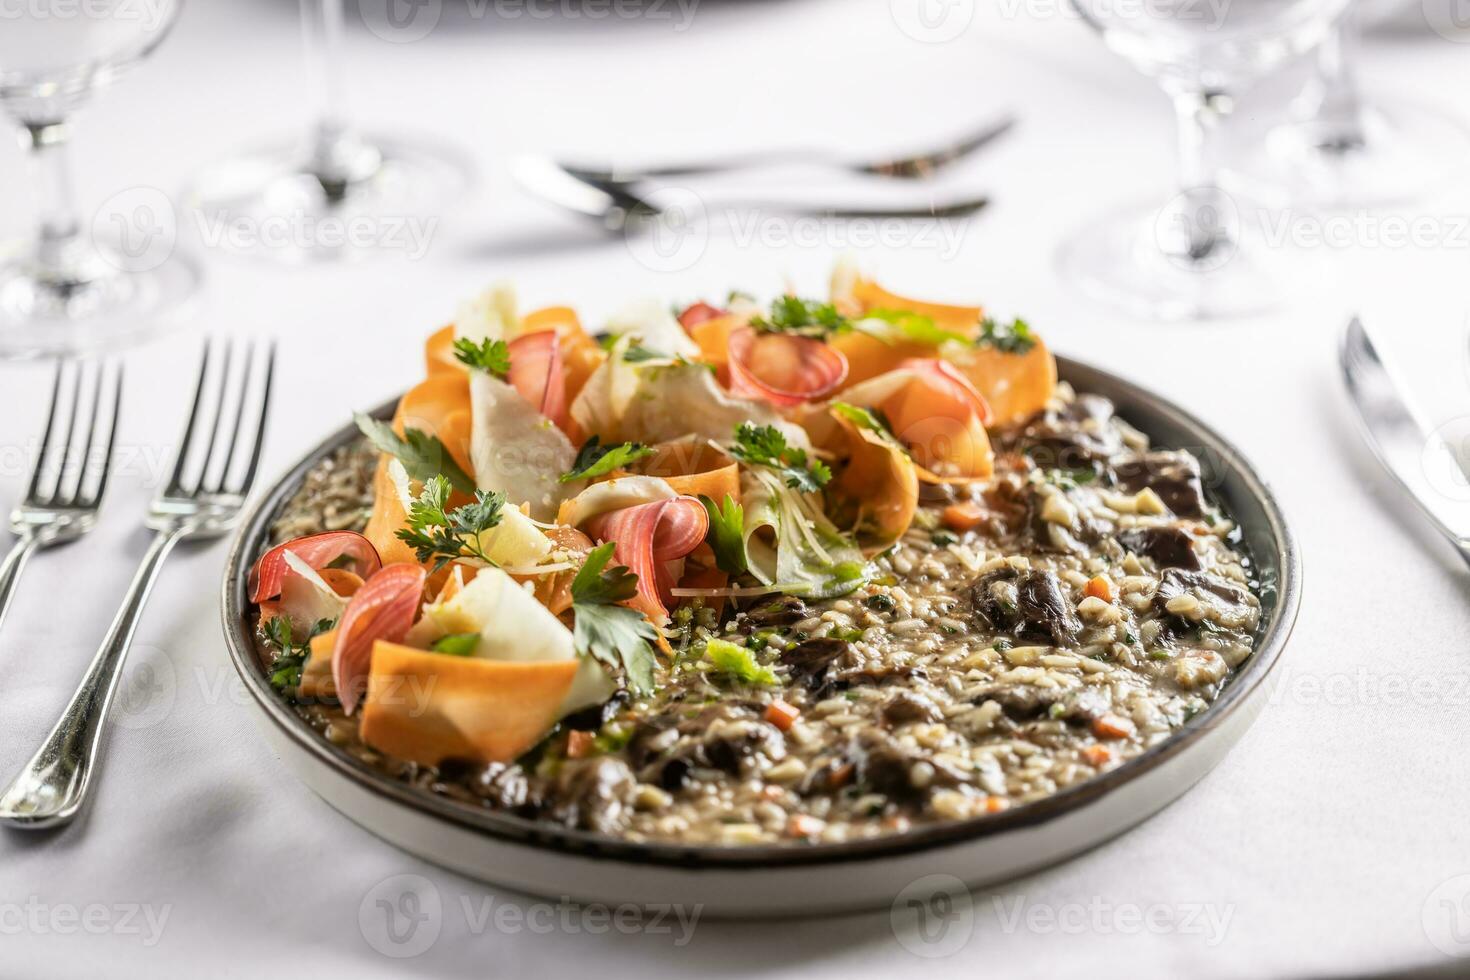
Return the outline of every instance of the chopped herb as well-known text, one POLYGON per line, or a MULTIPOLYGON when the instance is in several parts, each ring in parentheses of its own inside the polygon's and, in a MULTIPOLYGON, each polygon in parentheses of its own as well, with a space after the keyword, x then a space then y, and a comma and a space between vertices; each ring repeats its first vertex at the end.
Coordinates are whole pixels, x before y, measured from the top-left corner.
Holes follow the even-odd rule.
POLYGON ((891 596, 886 593, 878 593, 865 598, 864 603, 871 609, 878 612, 892 612, 895 608, 895 603, 891 596))
POLYGON ((470 656, 478 647, 481 633, 475 632, 465 633, 449 634, 433 642, 431 646, 431 651, 455 656, 470 656))
POLYGON ((604 571, 615 551, 615 543, 607 542, 591 551, 571 586, 574 617, 574 642, 577 648, 607 666, 623 668, 630 691, 636 695, 651 693, 653 689, 654 652, 651 643, 657 640, 657 632, 642 613, 618 604, 636 596, 638 577, 622 565, 604 571))
POLYGON ((713 550, 718 568, 730 575, 737 575, 749 570, 744 538, 744 509, 727 493, 720 505, 707 495, 700 495, 699 499, 708 514, 709 530, 706 539, 713 550))
POLYGON ((735 458, 750 465, 766 466, 778 472, 790 488, 809 493, 819 491, 831 478, 831 470, 825 463, 815 459, 809 460, 806 450, 789 446, 784 434, 773 425, 758 426, 746 421, 737 427, 734 444, 730 451, 735 458))
POLYGON ((1167 650, 1159 649, 1148 651, 1146 655, 1148 659, 1156 661, 1162 661, 1169 660, 1171 656, 1167 650))
POLYGON ((653 454, 655 449, 636 442, 626 442, 614 445, 602 446, 598 436, 594 435, 580 448, 571 470, 561 476, 560 482, 565 483, 583 479, 590 479, 606 475, 616 470, 625 468, 634 461, 653 454))
POLYGON ((620 339, 622 335, 619 333, 610 332, 598 335, 596 338, 600 348, 606 351, 611 351, 620 339))
POLYGON ((471 368, 484 371, 492 376, 503 380, 507 378, 511 365, 508 344, 503 340, 486 338, 478 343, 466 338, 461 338, 454 341, 455 358, 471 368))
POLYGON ((771 686, 779 684, 779 680, 770 668, 758 664, 748 649, 728 641, 712 637, 706 644, 706 656, 717 672, 751 684, 771 686))
POLYGON ((1010 650, 1014 644, 1008 638, 1001 637, 992 642, 992 647, 999 652, 1004 652, 1010 650))
POLYGON ((335 624, 334 620, 323 619, 314 624, 306 636, 299 643, 295 641, 290 620, 283 616, 277 616, 265 622, 262 627, 267 637, 280 651, 271 663, 270 684, 279 693, 290 695, 299 687, 303 669, 310 656, 310 643, 315 637, 331 630, 335 624))
POLYGON ((437 476, 444 475, 454 489, 466 494, 476 492, 476 482, 460 467, 440 440, 415 428, 405 428, 405 436, 399 437, 391 425, 358 412, 354 417, 359 428, 375 448, 398 459, 411 479, 424 484, 437 476))
POLYGON ((1029 326, 1024 320, 1017 318, 1006 324, 1002 324, 990 317, 981 320, 980 334, 976 342, 978 346, 987 346, 1009 354, 1024 354, 1035 346, 1037 339, 1029 326))
POLYGON ((831 635, 833 638, 850 643, 861 639, 864 631, 860 628, 851 628, 847 629, 836 629, 831 635))
POLYGON ((1130 628, 1124 632, 1124 643, 1130 646, 1136 645, 1139 641, 1137 636, 1130 628))
POLYGON ((886 326, 875 329, 860 322, 857 328, 886 343, 892 343, 899 340, 936 347, 949 342, 965 343, 968 338, 964 335, 938 327, 931 317, 907 310, 875 309, 863 314, 863 321, 880 321, 886 326))
POLYGON ((768 316, 756 316, 751 319, 750 325, 762 332, 774 332, 787 333, 824 340, 835 334, 846 333, 852 329, 852 322, 840 313, 833 304, 786 295, 774 299, 768 316))
POLYGON ((424 483, 423 491, 411 504, 407 518, 407 526, 398 530, 396 536, 414 549, 416 556, 421 563, 433 562, 432 571, 437 571, 454 559, 471 558, 489 562, 479 535, 501 523, 505 498, 502 493, 476 490, 474 502, 446 511, 451 489, 449 479, 436 475, 424 483))
POLYGON ((671 355, 651 350, 640 345, 632 345, 622 353, 622 361, 629 363, 636 363, 657 360, 673 360, 671 355))
POLYGON ((938 547, 947 547, 954 544, 958 541, 958 537, 954 533, 941 529, 931 532, 931 540, 934 545, 938 547))
POLYGON ((1090 468, 1075 468, 1071 469, 1053 469, 1046 471, 1045 481, 1065 490, 1070 489, 1075 489, 1082 485, 1088 484, 1094 481, 1097 477, 1096 471, 1090 468))
POLYGON ((1052 702, 1048 710, 1049 717, 1054 720, 1059 720, 1067 713, 1067 707, 1062 701, 1052 702))

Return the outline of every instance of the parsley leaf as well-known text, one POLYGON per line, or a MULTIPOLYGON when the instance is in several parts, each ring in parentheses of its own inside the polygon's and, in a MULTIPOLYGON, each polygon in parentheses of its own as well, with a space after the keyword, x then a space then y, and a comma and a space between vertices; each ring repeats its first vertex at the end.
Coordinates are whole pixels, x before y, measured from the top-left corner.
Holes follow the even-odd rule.
POLYGON ((981 322, 981 332, 976 342, 978 346, 989 346, 1006 353, 1015 354, 1024 354, 1035 346, 1037 339, 1028 324, 1020 318, 1016 318, 1009 324, 1002 324, 987 316, 981 322))
POLYGON ((744 508, 726 493, 721 504, 716 504, 712 497, 700 494, 699 499, 709 516, 709 530, 707 539, 714 553, 718 568, 730 575, 737 575, 748 571, 748 562, 744 539, 744 508))
POLYGON ((501 521, 505 498, 502 493, 476 490, 474 501, 452 510, 445 511, 451 490, 449 481, 444 476, 436 476, 425 482, 421 493, 411 504, 407 518, 407 526, 396 531, 396 536, 414 549, 417 559, 423 563, 434 562, 432 571, 437 571, 454 559, 466 557, 489 561, 483 550, 480 534, 498 525, 501 521))
POLYGON ((478 344, 466 338, 461 338, 454 341, 455 358, 462 363, 474 369, 482 370, 503 381, 507 378, 511 365, 508 344, 503 340, 486 338, 478 344))
POLYGON ((810 493, 820 490, 831 478, 831 469, 820 460, 809 459, 805 450, 789 446, 783 433, 773 425, 757 426, 747 421, 737 426, 735 443, 730 449, 731 456, 747 464, 766 466, 778 472, 790 488, 810 493))
POLYGON ((622 355, 622 360, 627 363, 637 363, 658 360, 673 360, 674 358, 670 355, 648 349, 640 345, 634 344, 626 349, 622 355))
POLYGON ((284 616, 277 616, 264 623, 263 630, 268 638, 280 651, 272 661, 269 682, 274 689, 284 694, 289 694, 299 687, 304 666, 310 656, 310 643, 315 637, 332 629, 335 624, 334 620, 323 619, 314 624, 300 643, 295 641, 290 620, 284 616))
POLYGON ((580 449, 571 469, 559 478, 560 482, 565 483, 607 475, 615 470, 625 468, 634 461, 653 454, 655 449, 636 442, 627 442, 615 445, 602 446, 598 436, 593 435, 580 449))
POLYGON ((771 669, 756 662, 750 650, 731 642, 717 638, 710 638, 706 645, 706 656, 717 672, 751 684, 774 686, 779 684, 779 680, 771 669))
POLYGON ((404 437, 399 437, 390 424, 361 413, 355 413, 354 418, 358 427, 378 451, 394 456, 400 461, 411 479, 424 483, 441 474, 446 477, 454 489, 467 494, 476 492, 475 481, 458 465, 442 442, 437 438, 414 428, 406 428, 404 437))
POLYGON ((607 542, 589 553, 583 566, 574 579, 571 588, 574 617, 574 645, 608 667, 622 666, 630 691, 636 695, 652 693, 654 653, 651 642, 657 640, 657 633, 644 615, 636 610, 617 604, 636 595, 638 577, 622 565, 604 571, 615 550, 614 542, 607 542))
POLYGON ((476 632, 448 634, 433 642, 430 649, 434 652, 455 656, 469 656, 477 649, 480 639, 480 633, 476 632))
POLYGON ((789 333, 820 339, 850 331, 853 326, 852 322, 840 313, 832 303, 827 303, 786 295, 774 299, 768 316, 755 316, 750 321, 750 325, 760 331, 789 333))

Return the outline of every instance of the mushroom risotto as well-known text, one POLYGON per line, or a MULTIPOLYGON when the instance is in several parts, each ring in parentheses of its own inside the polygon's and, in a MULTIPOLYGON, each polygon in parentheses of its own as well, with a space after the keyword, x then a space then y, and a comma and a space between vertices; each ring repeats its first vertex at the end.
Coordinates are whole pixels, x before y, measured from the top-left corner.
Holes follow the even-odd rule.
POLYGON ((976 309, 909 300, 840 268, 829 301, 783 296, 764 308, 741 295, 671 311, 657 302, 632 306, 591 336, 565 307, 520 313, 507 286, 488 290, 428 341, 426 379, 405 395, 391 424, 359 416, 364 438, 321 462, 275 518, 273 547, 251 571, 259 650, 273 685, 327 742, 397 779, 468 804, 628 839, 728 845, 846 841, 979 816, 1038 800, 1113 767, 1159 743, 1211 703, 1251 651, 1260 613, 1259 589, 1232 523, 1204 493, 1199 460, 1187 452, 1152 448, 1104 399, 1057 383, 1054 358, 1025 322, 996 323, 976 309))

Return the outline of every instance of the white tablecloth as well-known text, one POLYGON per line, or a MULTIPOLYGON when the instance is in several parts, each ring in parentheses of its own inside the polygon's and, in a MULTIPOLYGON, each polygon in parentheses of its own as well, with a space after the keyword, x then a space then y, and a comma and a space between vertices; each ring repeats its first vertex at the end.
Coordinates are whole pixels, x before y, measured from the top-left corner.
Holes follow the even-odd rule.
MULTIPOLYGON (((398 391, 416 375, 421 338, 490 279, 513 277, 528 304, 572 302, 594 321, 628 296, 719 297, 728 289, 821 291, 835 254, 850 249, 895 288, 1023 314, 1059 348, 1141 380, 1192 409, 1246 449, 1277 489, 1301 539, 1307 573, 1301 618, 1270 705, 1227 761, 1175 806, 1117 840, 1070 862, 973 899, 973 931, 941 948, 899 940, 887 913, 781 924, 697 923, 692 933, 628 930, 457 877, 392 849, 327 808, 267 751, 224 656, 216 597, 225 544, 181 549, 168 565, 141 628, 89 817, 58 836, 0 833, 0 973, 36 976, 260 976, 271 970, 360 977, 390 975, 403 966, 372 926, 380 898, 404 911, 401 874, 437 907, 437 939, 406 965, 416 972, 462 976, 724 976, 881 977, 926 968, 938 976, 1210 976, 1339 974, 1440 963, 1470 929, 1470 780, 1466 568, 1413 517, 1358 444, 1335 373, 1334 342, 1348 310, 1362 308, 1437 423, 1470 407, 1464 344, 1467 197, 1379 212, 1341 243, 1306 250, 1320 277, 1294 281, 1291 311, 1238 324, 1158 326, 1110 316, 1067 291, 1050 264, 1054 247, 1076 222, 1124 199, 1163 195, 1171 175, 1170 109, 1154 88, 1049 4, 981 6, 951 41, 955 21, 899 29, 886 1, 705 2, 688 22, 672 3, 660 17, 540 16, 552 6, 529 4, 519 17, 468 16, 452 4, 426 39, 390 44, 356 23, 348 46, 355 108, 375 128, 434 132, 470 148, 484 172, 480 193, 436 228, 425 255, 343 267, 288 269, 206 253, 208 281, 193 328, 131 354, 119 473, 100 528, 83 543, 36 557, 0 639, 0 775, 19 767, 67 700, 146 542, 137 522, 173 445, 202 331, 279 337, 283 363, 265 470, 276 473, 350 413, 398 391), (833 230, 771 217, 711 237, 690 267, 677 269, 518 195, 506 172, 511 154, 526 150, 652 158, 785 143, 871 147, 920 140, 1009 107, 1024 124, 954 181, 994 192, 995 205, 977 217, 874 243, 863 225, 833 230), (1420 218, 1431 240, 1396 247, 1376 231, 1420 218)), ((194 3, 161 51, 78 121, 76 170, 88 210, 124 188, 175 190, 221 153, 302 124, 294 3, 194 3)), ((1428 34, 1374 39, 1365 57, 1365 79, 1430 99, 1456 100, 1467 81, 1462 46, 1428 34)), ((0 366, 1 500, 20 494, 50 375, 44 367, 0 366)), ((4 228, 19 235, 28 217, 21 158, 0 151, 4 228)), ((1245 95, 1241 113, 1260 120, 1279 99, 1245 95)))

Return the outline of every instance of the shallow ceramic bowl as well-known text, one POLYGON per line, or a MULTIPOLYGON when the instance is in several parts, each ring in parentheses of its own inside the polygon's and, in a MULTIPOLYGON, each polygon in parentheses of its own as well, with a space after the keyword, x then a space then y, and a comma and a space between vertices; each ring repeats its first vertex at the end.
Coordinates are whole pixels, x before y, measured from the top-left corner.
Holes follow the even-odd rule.
MULTIPOLYGON (((341 813, 398 847, 460 873, 531 893, 607 903, 702 905, 704 914, 738 917, 807 915, 885 906, 910 884, 935 873, 956 876, 971 886, 985 886, 1062 860, 1107 840, 1161 810, 1213 768, 1250 724, 1266 699, 1265 679, 1282 654, 1298 612, 1301 573, 1299 556, 1287 524, 1266 484, 1232 445, 1177 406, 1109 373, 1061 357, 1060 374, 1079 390, 1111 397, 1121 415, 1161 447, 1187 449, 1201 457, 1207 488, 1239 524, 1264 590, 1257 648, 1212 706, 1165 741, 1117 768, 1037 802, 967 821, 920 827, 901 835, 839 844, 738 847, 636 843, 507 815, 413 789, 363 764, 319 737, 271 688, 252 641, 246 587, 248 568, 266 548, 272 520, 320 459, 359 436, 354 426, 344 426, 297 463, 259 500, 237 533, 226 569, 222 596, 223 628, 233 664, 250 694, 267 739, 289 768, 341 813)), ((389 418, 391 403, 376 413, 389 418)))

